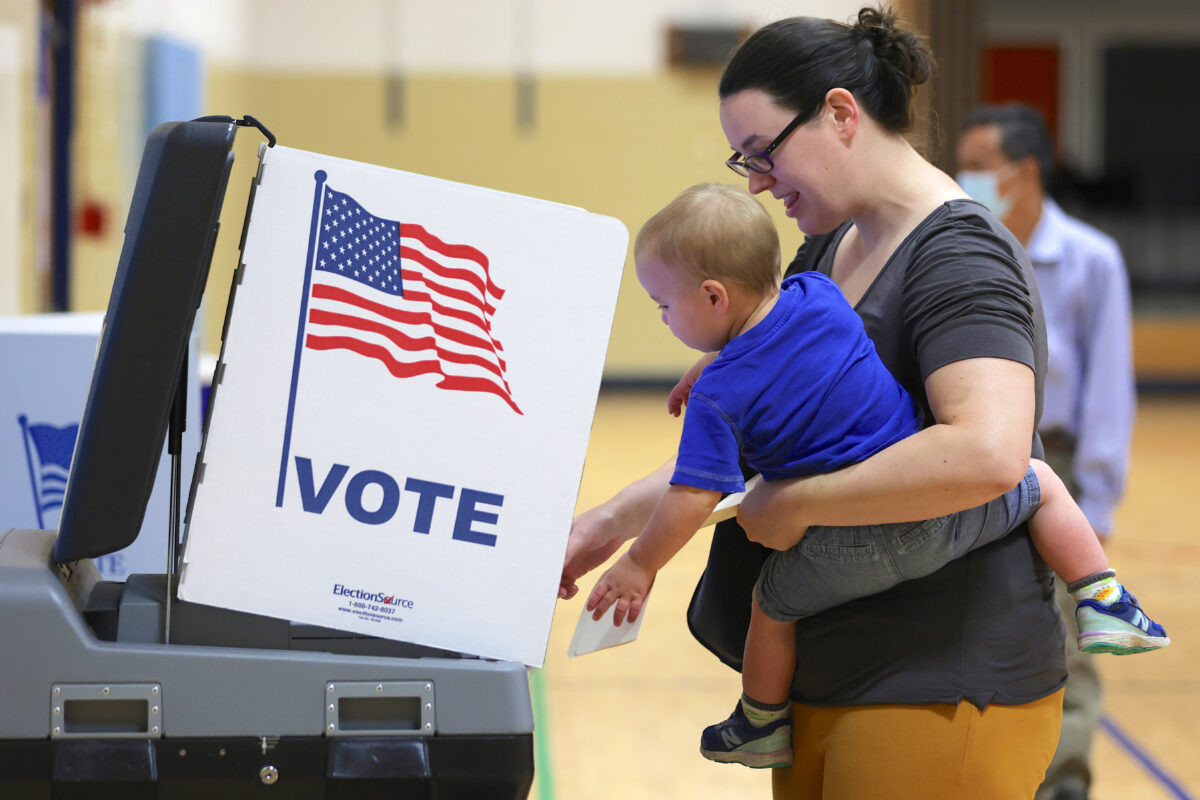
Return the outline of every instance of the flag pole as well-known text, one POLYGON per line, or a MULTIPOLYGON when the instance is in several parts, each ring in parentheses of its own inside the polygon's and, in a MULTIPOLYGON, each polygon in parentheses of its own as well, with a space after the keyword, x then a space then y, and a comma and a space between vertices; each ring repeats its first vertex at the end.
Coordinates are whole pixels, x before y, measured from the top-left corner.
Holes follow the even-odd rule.
POLYGON ((314 174, 315 188, 305 275, 301 299, 287 412, 282 447, 276 502, 276 507, 282 507, 287 473, 300 362, 303 346, 315 251, 319 227, 324 185, 328 174, 323 170, 317 170, 314 174))

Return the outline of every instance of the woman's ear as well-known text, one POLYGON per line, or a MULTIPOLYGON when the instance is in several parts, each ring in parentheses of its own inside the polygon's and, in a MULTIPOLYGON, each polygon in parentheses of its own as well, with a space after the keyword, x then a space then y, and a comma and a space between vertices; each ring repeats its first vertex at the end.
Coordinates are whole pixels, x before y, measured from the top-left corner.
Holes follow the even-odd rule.
POLYGON ((709 279, 702 282, 700 288, 705 294, 706 298, 715 314, 719 315, 728 310, 730 300, 728 290, 721 281, 709 279))
POLYGON ((852 93, 843 88, 834 88, 827 92, 825 100, 825 108, 840 138, 847 143, 852 140, 856 132, 860 117, 860 110, 852 93))

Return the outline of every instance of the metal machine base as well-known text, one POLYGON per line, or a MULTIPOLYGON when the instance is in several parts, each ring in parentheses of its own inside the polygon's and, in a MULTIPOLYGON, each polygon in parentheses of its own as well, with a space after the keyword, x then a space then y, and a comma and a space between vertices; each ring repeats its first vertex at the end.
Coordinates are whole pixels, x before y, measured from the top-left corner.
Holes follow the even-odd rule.
POLYGON ((134 580, 131 585, 104 583, 88 559, 63 567, 52 562, 53 532, 0 530, 0 797, 7 798, 292 798, 525 798, 533 782, 532 711, 525 666, 512 662, 497 662, 330 632, 208 608, 178 609, 179 633, 168 646, 153 640, 155 584, 165 593, 165 580, 134 580), (279 649, 249 646, 254 640, 279 649), (354 654, 334 652, 343 645, 354 654))

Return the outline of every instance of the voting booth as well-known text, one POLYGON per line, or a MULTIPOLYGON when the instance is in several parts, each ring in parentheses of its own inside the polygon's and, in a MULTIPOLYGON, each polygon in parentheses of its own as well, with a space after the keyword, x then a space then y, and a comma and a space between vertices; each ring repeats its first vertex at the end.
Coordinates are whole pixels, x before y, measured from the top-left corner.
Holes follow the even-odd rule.
POLYGON ((214 118, 160 125, 148 138, 56 530, 0 527, 0 797, 308 797, 523 798, 532 784, 533 723, 526 669, 542 664, 627 242, 622 225, 580 209, 280 147, 255 119, 214 118), (268 136, 255 180, 200 452, 190 482, 183 478, 188 340, 209 266, 237 128, 252 123, 268 136), (142 523, 165 439, 174 488, 166 571, 103 581, 94 561, 131 544, 142 523))
MULTIPOLYGON (((0 317, 0 375, 7 376, 0 398, 0 523, 5 527, 57 530, 79 424, 87 398, 104 316, 101 311, 0 317)), ((132 545, 93 560, 105 580, 124 580, 129 574, 166 572, 170 480, 169 459, 161 456, 140 530, 132 545)), ((187 425, 183 433, 183 482, 189 482, 199 447, 201 420, 196 362, 198 338, 194 333, 190 340, 187 374, 189 397, 196 400, 187 407, 187 425)))

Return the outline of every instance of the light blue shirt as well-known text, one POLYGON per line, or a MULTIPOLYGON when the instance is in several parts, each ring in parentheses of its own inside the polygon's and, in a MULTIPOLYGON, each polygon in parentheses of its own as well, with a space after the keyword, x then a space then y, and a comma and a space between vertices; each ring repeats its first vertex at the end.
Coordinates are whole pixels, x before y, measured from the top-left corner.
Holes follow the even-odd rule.
POLYGON ((1094 528, 1103 535, 1113 532, 1112 513, 1124 490, 1136 397, 1132 360, 1131 314, 1127 272, 1117 243, 1110 237, 1063 212, 1057 204, 1047 198, 1026 250, 1035 270, 1045 314, 1049 352, 1041 430, 1062 429, 1076 436, 1074 479, 1079 488, 1078 504, 1094 528))

